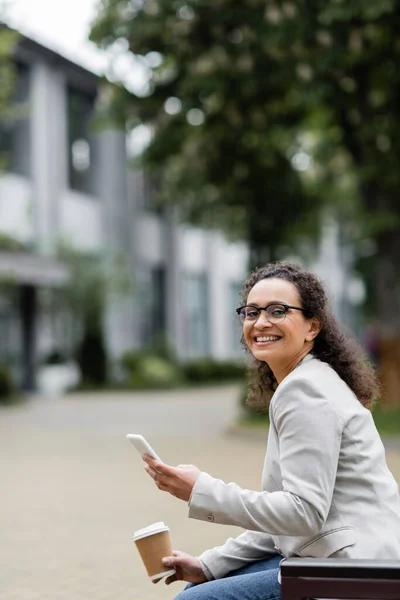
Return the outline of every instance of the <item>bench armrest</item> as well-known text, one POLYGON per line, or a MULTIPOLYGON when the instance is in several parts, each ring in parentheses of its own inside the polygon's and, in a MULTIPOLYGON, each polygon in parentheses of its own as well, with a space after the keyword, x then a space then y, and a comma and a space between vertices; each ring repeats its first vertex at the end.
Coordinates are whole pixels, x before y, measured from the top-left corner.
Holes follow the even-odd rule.
POLYGON ((336 559, 304 558, 290 558, 281 562, 281 577, 333 578, 350 579, 400 579, 400 561, 382 560, 352 559, 336 559))

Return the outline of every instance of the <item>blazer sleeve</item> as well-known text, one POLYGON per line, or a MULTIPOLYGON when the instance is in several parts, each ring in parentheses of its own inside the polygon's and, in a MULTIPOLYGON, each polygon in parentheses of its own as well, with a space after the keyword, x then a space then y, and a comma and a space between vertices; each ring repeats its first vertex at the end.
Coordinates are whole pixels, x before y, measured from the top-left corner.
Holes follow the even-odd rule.
POLYGON ((224 524, 236 525, 249 530, 264 532, 273 535, 306 536, 314 535, 320 531, 328 515, 332 500, 341 443, 342 423, 332 403, 312 380, 295 378, 289 381, 273 403, 271 410, 271 427, 276 427, 279 444, 279 456, 283 490, 271 493, 243 489, 234 483, 225 483, 202 472, 194 487, 189 509, 189 517, 224 524))
POLYGON ((224 577, 231 571, 236 570, 248 564, 277 554, 272 538, 269 534, 251 531, 246 531, 237 537, 228 539, 223 545, 207 550, 198 557, 205 568, 203 569, 208 579, 216 579, 224 577))

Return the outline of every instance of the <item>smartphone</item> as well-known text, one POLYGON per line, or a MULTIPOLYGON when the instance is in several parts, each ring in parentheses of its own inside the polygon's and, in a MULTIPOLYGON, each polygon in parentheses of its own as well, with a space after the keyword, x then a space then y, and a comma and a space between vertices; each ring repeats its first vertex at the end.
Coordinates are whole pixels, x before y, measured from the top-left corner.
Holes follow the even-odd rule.
POLYGON ((150 445, 142 435, 134 434, 128 434, 126 437, 134 446, 139 453, 143 456, 144 453, 149 455, 158 461, 163 462, 156 453, 150 445))

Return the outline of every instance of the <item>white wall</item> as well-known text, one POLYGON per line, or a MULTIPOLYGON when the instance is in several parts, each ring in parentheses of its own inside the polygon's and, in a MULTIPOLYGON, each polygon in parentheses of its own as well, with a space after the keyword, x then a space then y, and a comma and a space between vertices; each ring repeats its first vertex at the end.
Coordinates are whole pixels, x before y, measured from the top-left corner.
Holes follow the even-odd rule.
POLYGON ((197 228, 179 227, 177 232, 181 254, 181 266, 184 272, 197 273, 203 273, 207 271, 208 263, 207 248, 209 240, 208 237, 208 232, 197 228))
POLYGON ((216 269, 224 280, 235 281, 241 283, 247 275, 248 253, 245 243, 229 243, 222 234, 216 231, 197 229, 199 228, 185 228, 181 227, 178 232, 181 252, 182 254, 182 268, 186 271, 194 273, 202 273, 207 272, 212 268, 216 269))
POLYGON ((248 270, 249 252, 245 243, 240 242, 234 243, 230 243, 224 240, 224 242, 221 246, 221 260, 222 269, 224 270, 226 278, 233 282, 243 284, 248 275, 248 270))
POLYGON ((32 183, 26 178, 11 174, 5 174, 0 177, 0 230, 1 232, 14 238, 23 243, 28 243, 33 241, 35 233, 34 228, 33 210, 32 201, 32 183))
POLYGON ((135 221, 133 228, 133 240, 134 256, 149 265, 157 265, 162 264, 166 261, 165 250, 165 225, 157 215, 141 212, 134 216, 135 221))
POLYGON ((212 355, 219 360, 227 359, 239 356, 241 352, 239 329, 234 311, 230 288, 233 283, 241 285, 247 277, 248 252, 246 246, 241 243, 230 243, 225 240, 222 234, 215 232, 208 234, 209 240, 207 247, 207 257, 209 281, 209 298, 210 306, 222 307, 216 311, 210 310, 210 330, 212 355))
POLYGON ((96 252, 102 250, 104 243, 104 237, 102 221, 102 202, 98 199, 89 197, 85 195, 71 190, 67 190, 61 195, 60 212, 60 220, 59 235, 62 240, 64 240, 76 248, 83 251, 96 252))

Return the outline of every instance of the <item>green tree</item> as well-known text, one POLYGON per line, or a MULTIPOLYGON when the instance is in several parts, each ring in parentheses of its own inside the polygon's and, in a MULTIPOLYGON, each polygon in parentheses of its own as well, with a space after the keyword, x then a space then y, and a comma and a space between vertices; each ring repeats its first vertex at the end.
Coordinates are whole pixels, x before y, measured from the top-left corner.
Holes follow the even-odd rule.
POLYGON ((42 307, 51 316, 59 345, 56 349, 62 354, 76 358, 80 367, 84 384, 93 385, 102 385, 106 383, 111 373, 108 359, 104 333, 107 305, 119 303, 132 294, 133 286, 129 264, 124 255, 117 253, 108 256, 107 260, 101 255, 80 251, 64 241, 60 241, 58 248, 58 257, 69 269, 69 279, 61 288, 47 288, 42 299, 42 307))
POLYGON ((369 290, 379 315, 381 331, 381 370, 385 391, 385 401, 389 404, 400 404, 400 321, 398 308, 400 304, 400 271, 397 263, 400 252, 400 165, 399 161, 400 107, 399 103, 400 73, 398 66, 400 51, 399 27, 400 23, 400 5, 393 0, 343 3, 331 2, 311 2, 306 12, 307 34, 302 36, 301 61, 309 69, 310 81, 299 90, 302 103, 308 103, 311 112, 316 101, 324 108, 327 128, 334 132, 335 142, 331 148, 333 154, 346 153, 348 168, 356 182, 358 223, 352 232, 361 240, 370 239, 376 244, 376 255, 368 260, 369 275, 374 274, 369 290))
POLYGON ((322 202, 330 199, 346 221, 347 233, 355 245, 368 239, 376 245, 376 255, 368 260, 368 272, 375 271, 374 300, 381 322, 381 365, 388 404, 400 403, 400 274, 398 264, 400 253, 400 152, 400 105, 399 101, 400 5, 394 0, 306 0, 242 0, 103 0, 90 37, 101 47, 133 53, 148 65, 150 73, 148 91, 138 97, 117 85, 109 95, 111 115, 132 127, 141 122, 151 125, 154 136, 143 158, 156 170, 163 198, 178 204, 184 217, 223 226, 227 231, 245 236, 250 242, 255 260, 274 257, 280 245, 287 242, 307 216, 312 224, 322 202), (311 186, 292 169, 290 159, 304 148, 307 136, 313 140, 309 149, 315 160, 314 179, 311 186))
POLYGON ((107 359, 104 342, 104 316, 107 288, 107 281, 104 266, 98 256, 81 252, 65 244, 60 244, 58 251, 59 258, 69 267, 69 280, 63 287, 48 289, 42 299, 43 307, 57 324, 60 337, 60 345, 56 350, 76 358, 79 365, 84 383, 92 385, 101 385, 105 383, 107 378, 107 359))
POLYGON ((144 158, 157 180, 160 200, 179 205, 179 212, 182 217, 198 224, 221 227, 231 236, 241 236, 250 241, 253 264, 276 258, 279 246, 289 241, 302 218, 310 214, 316 200, 304 187, 297 172, 292 168, 290 158, 296 149, 293 143, 296 129, 305 112, 291 93, 292 84, 286 68, 275 69, 275 59, 268 51, 268 44, 260 44, 259 39, 267 39, 272 29, 264 17, 263 3, 255 2, 239 3, 221 1, 209 2, 174 2, 168 1, 122 2, 114 0, 104 0, 91 36, 101 47, 110 47, 124 39, 128 41, 130 51, 149 64, 149 93, 140 98, 132 96, 122 85, 111 90, 113 116, 130 124, 147 123, 155 133, 144 158))

